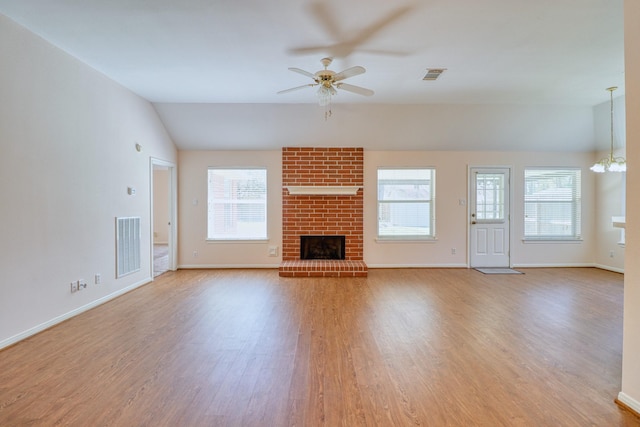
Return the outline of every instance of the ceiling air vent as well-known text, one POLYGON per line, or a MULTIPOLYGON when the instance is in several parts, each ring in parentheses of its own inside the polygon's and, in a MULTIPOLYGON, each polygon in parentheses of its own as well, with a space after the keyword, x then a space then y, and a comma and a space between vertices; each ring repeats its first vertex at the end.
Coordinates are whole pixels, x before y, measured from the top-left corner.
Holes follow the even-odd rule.
POLYGON ((441 68, 434 68, 432 69, 427 69, 427 73, 423 78, 423 80, 428 81, 434 81, 447 69, 441 68))

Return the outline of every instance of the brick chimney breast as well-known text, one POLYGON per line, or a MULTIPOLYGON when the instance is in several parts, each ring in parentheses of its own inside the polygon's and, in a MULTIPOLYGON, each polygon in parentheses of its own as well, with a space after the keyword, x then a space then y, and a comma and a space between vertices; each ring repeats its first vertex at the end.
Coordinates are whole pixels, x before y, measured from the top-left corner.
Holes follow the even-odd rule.
POLYGON ((363 260, 363 159, 364 155, 363 148, 337 148, 283 147, 282 152, 282 173, 283 227, 282 264, 280 270, 280 276, 367 276, 367 270, 363 260), (343 261, 300 261, 300 238, 304 235, 345 235, 345 252, 343 261), (290 195, 287 186, 332 187, 361 187, 354 195, 313 194, 309 195, 290 195), (310 271, 299 271, 304 266, 310 271), (295 271, 301 274, 290 274, 295 271))

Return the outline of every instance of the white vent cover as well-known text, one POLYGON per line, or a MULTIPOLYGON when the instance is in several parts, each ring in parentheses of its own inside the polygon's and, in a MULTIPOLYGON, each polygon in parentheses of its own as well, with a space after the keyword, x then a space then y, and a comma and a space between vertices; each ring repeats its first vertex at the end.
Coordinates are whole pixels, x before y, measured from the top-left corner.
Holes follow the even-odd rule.
POLYGON ((141 256, 140 243, 141 238, 140 221, 140 217, 118 217, 116 220, 116 248, 117 252, 116 263, 116 278, 122 277, 140 270, 140 260, 141 256))
POLYGON ((433 81, 440 77, 441 75, 446 69, 442 68, 434 68, 432 69, 427 69, 427 73, 423 78, 423 80, 428 81, 433 81))

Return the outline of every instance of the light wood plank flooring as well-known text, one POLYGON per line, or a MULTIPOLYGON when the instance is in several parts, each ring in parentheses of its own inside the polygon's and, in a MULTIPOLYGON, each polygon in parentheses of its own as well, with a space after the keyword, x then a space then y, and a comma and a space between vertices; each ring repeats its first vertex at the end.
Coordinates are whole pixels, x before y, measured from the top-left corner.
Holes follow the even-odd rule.
POLYGON ((524 275, 487 275, 468 269, 436 269, 370 270, 368 278, 280 278, 276 270, 193 270, 164 273, 152 283, 0 352, 0 426, 437 426, 640 426, 639 419, 613 404, 620 389, 621 371, 623 276, 591 268, 568 269, 523 269, 524 275))

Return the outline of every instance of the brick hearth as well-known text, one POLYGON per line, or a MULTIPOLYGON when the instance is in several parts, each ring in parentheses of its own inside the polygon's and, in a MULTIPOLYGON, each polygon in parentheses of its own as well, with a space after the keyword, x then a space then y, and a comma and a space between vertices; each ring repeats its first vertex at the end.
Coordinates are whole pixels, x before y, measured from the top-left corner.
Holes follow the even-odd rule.
POLYGON ((363 148, 329 148, 285 147, 282 153, 283 179, 283 240, 282 253, 283 261, 279 269, 280 276, 287 277, 367 277, 367 267, 363 260, 363 148), (345 260, 300 260, 300 235, 345 235, 345 260), (355 195, 290 195, 287 186, 340 187, 361 187, 355 195))
POLYGON ((283 277, 366 277, 368 273, 367 265, 362 261, 332 260, 292 260, 290 261, 284 261, 281 265, 279 271, 279 275, 283 277))

